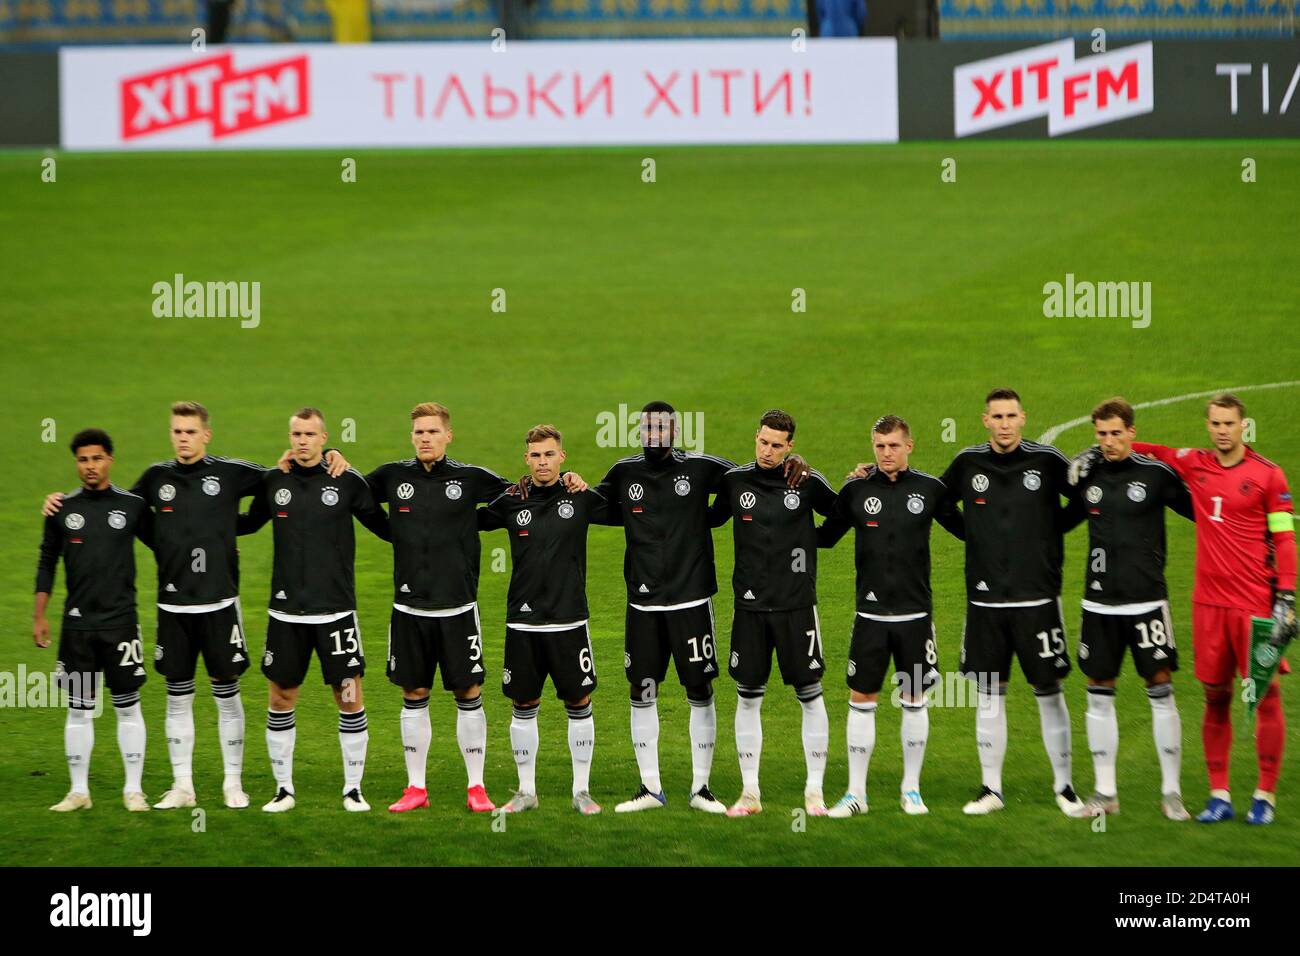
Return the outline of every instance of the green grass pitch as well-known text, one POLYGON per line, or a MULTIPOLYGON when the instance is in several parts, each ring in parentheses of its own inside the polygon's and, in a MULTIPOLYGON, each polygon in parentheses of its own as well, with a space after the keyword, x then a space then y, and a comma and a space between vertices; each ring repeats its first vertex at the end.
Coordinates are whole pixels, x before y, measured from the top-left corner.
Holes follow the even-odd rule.
MULTIPOLYGON (((340 446, 361 470, 410 454, 407 412, 417 400, 441 400, 454 410, 454 457, 520 474, 525 429, 547 420, 566 432, 570 466, 594 482, 628 449, 597 446, 597 415, 662 397, 704 417, 704 450, 747 462, 760 412, 780 405, 798 419, 797 448, 835 483, 868 453, 869 423, 889 410, 913 422, 916 467, 939 473, 958 448, 983 439, 978 416, 986 389, 1005 382, 1024 395, 1031 438, 1118 392, 1134 402, 1297 378, 1294 216, 1300 205, 1300 147, 1293 143, 1165 143, 919 144, 885 147, 58 155, 56 183, 42 183, 40 153, 0 154, 0 260, 5 412, 0 430, 0 606, 5 624, 0 671, 51 671, 55 653, 32 646, 29 617, 42 494, 76 486, 66 442, 80 426, 105 426, 119 444, 114 480, 127 487, 150 462, 168 457, 167 403, 193 397, 213 410, 214 453, 272 462, 286 445, 286 416, 305 402, 324 407, 334 442, 346 417, 355 421, 355 441, 340 446), (242 330, 235 319, 155 319, 150 287, 180 272, 188 279, 261 281, 261 326, 242 330), (1152 325, 1136 330, 1124 319, 1044 318, 1042 286, 1065 278, 1152 282, 1152 325), (358 182, 341 182, 342 157, 358 159, 358 182), (1242 158, 1258 161, 1258 183, 1241 182, 1242 158), (940 182, 943 158, 957 159, 958 182, 940 182), (640 178, 645 156, 657 159, 656 183, 640 178), (791 312, 793 289, 805 289, 807 312, 791 312), (506 290, 506 313, 489 309, 496 288, 506 290), (57 423, 57 442, 42 442, 43 420, 57 423)), ((0 822, 13 864, 862 864, 1234 865, 1291 863, 1299 837, 1296 690, 1285 690, 1291 739, 1274 827, 1175 825, 1161 818, 1149 708, 1130 663, 1119 685, 1121 813, 1101 833, 1055 809, 1032 696, 1018 672, 1011 683, 1005 813, 969 820, 959 810, 979 783, 971 709, 935 707, 922 787, 931 815, 908 819, 895 802, 901 770, 897 709, 882 707, 867 817, 797 823, 804 775, 797 702, 774 676, 764 708, 763 815, 750 819, 711 818, 688 810, 687 703, 671 676, 662 696, 661 760, 669 807, 629 818, 610 811, 636 787, 622 659, 622 533, 592 530, 589 592, 598 674, 593 792, 608 812, 586 820, 571 811, 564 712, 549 690, 540 714, 539 810, 494 831, 491 819, 467 814, 450 697, 434 692, 429 810, 395 817, 383 810, 405 783, 397 721, 400 694, 382 675, 392 560, 386 546, 358 528, 357 585, 370 674, 365 683, 371 738, 365 785, 374 813, 344 814, 334 706, 314 667, 300 701, 296 768, 299 808, 283 818, 222 808, 214 706, 200 676, 195 764, 203 827, 185 813, 126 814, 111 715, 99 721, 92 770, 93 811, 62 818, 45 810, 67 790, 60 713, 46 709, 0 709, 0 822)), ((852 547, 848 540, 823 558, 819 585, 832 742, 825 794, 833 801, 846 783, 843 670, 852 611, 852 547)), ((1169 581, 1184 670, 1175 678, 1184 731, 1184 793, 1195 810, 1205 794, 1200 695, 1189 666, 1193 527, 1171 515, 1169 581)), ((488 793, 502 800, 516 782, 499 679, 507 574, 490 570, 498 535, 486 536, 480 599, 488 662, 488 793)), ((1293 387, 1242 393, 1258 426, 1257 447, 1300 481, 1299 391, 1293 387)), ((936 528, 934 583, 942 665, 956 666, 963 604, 959 547, 936 528)), ((272 790, 264 743, 265 684, 256 668, 243 679, 248 724, 245 781, 257 808, 272 790)), ((243 540, 244 609, 254 652, 263 645, 271 534, 243 540)), ((1191 399, 1139 412, 1140 438, 1204 445, 1201 403, 1191 399)), ((149 734, 144 787, 154 799, 169 784, 162 681, 152 672, 143 694, 149 734)), ((720 678, 714 788, 729 803, 740 789, 733 734, 734 684, 720 678)), ((1084 733, 1084 679, 1068 679, 1078 790, 1090 792, 1093 776, 1084 733)), ((1255 784, 1253 743, 1237 708, 1232 771, 1239 814, 1255 784)), ((1082 529, 1068 538, 1064 597, 1073 649, 1086 539, 1082 529)), ((717 531, 719 648, 726 656, 731 532, 717 531)), ((140 613, 151 658, 153 559, 139 551, 140 613)), ((1083 426, 1059 439, 1067 453, 1089 442, 1083 426)), ((50 619, 61 613, 62 571, 50 619)))

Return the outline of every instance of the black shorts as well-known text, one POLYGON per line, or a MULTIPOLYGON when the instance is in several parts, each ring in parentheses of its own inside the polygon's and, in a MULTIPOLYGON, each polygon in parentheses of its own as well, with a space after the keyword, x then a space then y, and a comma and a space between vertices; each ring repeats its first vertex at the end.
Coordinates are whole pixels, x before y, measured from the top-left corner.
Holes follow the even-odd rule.
POLYGON ((159 608, 156 645, 154 654, 155 668, 167 681, 187 681, 194 679, 198 657, 202 654, 209 678, 228 681, 239 676, 249 667, 248 653, 240 608, 237 600, 233 605, 222 609, 199 613, 176 613, 159 608))
POLYGON ((733 616, 728 674, 741 686, 762 687, 767 683, 771 670, 772 654, 775 649, 782 680, 787 685, 802 687, 820 681, 824 672, 824 661, 818 616, 815 606, 789 611, 764 612, 736 609, 733 616))
POLYGON ((274 617, 269 617, 262 671, 267 678, 282 688, 291 689, 301 685, 307 673, 313 650, 320 661, 324 683, 333 686, 341 685, 346 679, 364 676, 365 658, 356 613, 328 623, 316 624, 283 621, 274 617))
POLYGON ((916 698, 939 680, 937 644, 933 620, 929 615, 910 621, 878 621, 855 614, 846 673, 848 686, 854 691, 864 694, 879 694, 892 657, 895 669, 895 679, 905 697, 916 698))
POLYGON ((680 682, 684 687, 703 687, 718 676, 713 608, 710 599, 701 604, 671 611, 641 611, 629 605, 627 609, 625 637, 625 673, 634 691, 643 694, 666 677, 669 658, 673 659, 680 682))
POLYGON ((104 630, 82 630, 63 627, 60 635, 56 670, 60 687, 69 694, 87 699, 95 696, 93 690, 97 685, 96 673, 103 671, 110 693, 121 694, 137 690, 146 682, 146 671, 143 665, 142 635, 138 623, 104 630))
POLYGON ((558 631, 531 631, 507 627, 502 684, 504 695, 516 702, 529 702, 540 699, 545 679, 550 676, 558 698, 565 701, 578 701, 595 691, 597 681, 588 625, 584 624, 558 631))
POLYGON ((1067 676, 1071 669, 1060 602, 1057 598, 1041 605, 1026 607, 985 607, 968 603, 961 650, 961 674, 976 680, 980 687, 1009 679, 1013 654, 1018 659, 1026 680, 1033 686, 1050 685, 1067 676))
POLYGON ((447 691, 464 690, 482 685, 484 681, 483 643, 477 605, 455 616, 433 617, 412 614, 393 608, 391 615, 388 634, 387 675, 391 682, 406 689, 431 688, 436 672, 440 667, 443 687, 447 691))
POLYGON ((1112 680, 1118 677, 1126 648, 1131 649, 1137 672, 1145 679, 1149 679, 1162 670, 1178 670, 1177 653, 1167 601, 1162 607, 1140 614, 1107 614, 1083 610, 1081 634, 1077 651, 1079 667, 1087 677, 1097 680, 1112 680))

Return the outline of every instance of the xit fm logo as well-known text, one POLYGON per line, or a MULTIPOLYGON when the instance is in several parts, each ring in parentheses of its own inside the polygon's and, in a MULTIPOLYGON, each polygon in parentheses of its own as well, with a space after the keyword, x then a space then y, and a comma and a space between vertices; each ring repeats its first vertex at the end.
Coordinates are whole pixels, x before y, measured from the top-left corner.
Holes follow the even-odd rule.
POLYGON ((306 55, 260 65, 243 71, 235 70, 232 52, 125 78, 121 82, 121 135, 123 140, 154 134, 198 121, 209 121, 213 139, 305 116, 309 113, 308 63, 306 55))
POLYGON ((1073 40, 1067 39, 958 66, 954 70, 954 128, 957 138, 1046 116, 1051 137, 1154 111, 1153 44, 1146 42, 1075 60, 1073 40))

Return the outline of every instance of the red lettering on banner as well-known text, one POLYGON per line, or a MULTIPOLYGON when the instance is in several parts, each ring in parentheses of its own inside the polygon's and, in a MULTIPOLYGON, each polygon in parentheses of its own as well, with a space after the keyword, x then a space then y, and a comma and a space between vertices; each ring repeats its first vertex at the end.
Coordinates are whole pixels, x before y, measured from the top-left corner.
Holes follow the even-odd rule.
POLYGON ((1037 79, 1037 102, 1047 101, 1050 96, 1050 89, 1049 82, 1050 72, 1059 65, 1059 60, 1056 56, 1045 60, 1027 64, 1024 70, 1035 75, 1037 79))
POLYGON ((1115 76, 1106 68, 1101 69, 1097 75, 1097 84, 1098 104, 1102 109, 1108 105, 1110 92, 1121 93, 1121 86, 1127 89, 1126 99, 1130 101, 1138 99, 1138 63, 1134 60, 1125 64, 1119 76, 1115 76))
POLYGON ((753 83, 754 93, 754 109, 755 115, 760 115, 776 95, 780 89, 784 88, 785 100, 785 114, 789 116, 792 112, 792 79, 790 71, 786 70, 782 72, 765 95, 761 95, 760 74, 755 70, 753 83))
POLYGON ((561 78, 561 73, 557 71, 547 80, 546 84, 539 89, 535 85, 534 77, 531 71, 527 76, 528 114, 531 118, 536 115, 536 103, 540 101, 545 103, 556 116, 563 117, 563 113, 550 98, 549 93, 561 78))
POLYGON ((1086 72, 1065 77, 1063 83, 1064 96, 1063 100, 1064 106, 1064 115, 1069 118, 1074 115, 1077 102, 1088 98, 1087 83, 1092 74, 1086 72), (1082 90, 1077 88, 1083 86, 1082 90))
POLYGON ((417 118, 422 117, 424 113, 424 84, 422 75, 417 74, 414 76, 415 98, 415 114, 417 118))
POLYGON ((272 124, 308 112, 307 57, 303 56, 253 68, 224 80, 218 88, 219 101, 212 134, 216 138, 272 124))
POLYGON ((598 94, 603 90, 605 107, 604 112, 606 116, 612 116, 612 79, 609 72, 603 73, 600 79, 591 89, 586 97, 581 96, 581 76, 575 72, 574 77, 574 91, 575 115, 580 117, 584 114, 598 94))
POLYGON ((465 90, 457 74, 451 73, 444 84, 434 108, 433 118, 441 118, 445 109, 448 100, 454 91, 458 97, 465 113, 468 118, 475 118, 475 114, 465 90))
POLYGON ((978 117, 983 113, 986 107, 991 107, 996 113, 1004 108, 1002 101, 997 98, 997 89, 1004 74, 1000 70, 987 81, 979 77, 974 77, 973 82, 979 94, 980 98, 972 116, 978 117))
POLYGON ((490 76, 484 75, 484 112, 487 119, 504 119, 509 118, 517 112, 519 103, 517 94, 505 87, 495 87, 490 76), (496 96, 504 96, 508 98, 509 106, 506 110, 501 111, 494 108, 493 101, 496 96))
POLYGON ((405 73, 398 73, 386 74, 380 73, 371 73, 372 78, 384 84, 384 116, 391 119, 393 115, 393 82, 405 79, 405 73))
POLYGON ((727 116, 731 116, 730 97, 730 82, 732 78, 743 76, 743 71, 738 69, 732 69, 730 70, 710 70, 708 74, 712 77, 716 77, 722 79, 722 92, 723 114, 727 116))
POLYGON ((307 57, 302 56, 238 72, 234 68, 232 52, 121 80, 121 136, 125 140, 204 120, 209 120, 215 138, 307 115, 309 109, 307 57))
POLYGON ((645 71, 644 75, 654 88, 655 98, 646 109, 643 115, 648 116, 653 113, 661 98, 672 111, 673 115, 680 116, 680 112, 669 95, 669 90, 678 78, 679 74, 676 70, 668 77, 666 84, 661 85, 649 71, 645 71))

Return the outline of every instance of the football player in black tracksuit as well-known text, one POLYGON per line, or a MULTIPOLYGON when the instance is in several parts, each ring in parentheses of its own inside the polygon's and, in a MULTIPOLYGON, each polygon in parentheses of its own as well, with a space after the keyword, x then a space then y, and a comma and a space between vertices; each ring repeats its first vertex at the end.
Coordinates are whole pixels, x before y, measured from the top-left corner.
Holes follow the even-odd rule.
POLYGON ((313 653, 319 658, 324 682, 332 687, 339 710, 339 734, 344 770, 343 805, 347 811, 362 812, 371 809, 361 793, 368 737, 361 681, 366 664, 356 609, 354 570, 355 548, 353 516, 384 541, 390 538, 388 521, 361 474, 351 468, 338 478, 330 477, 321 457, 326 436, 323 414, 315 408, 303 408, 290 419, 290 439, 294 460, 289 472, 268 471, 247 515, 239 516, 238 533, 252 533, 273 520, 274 548, 268 627, 262 670, 271 685, 266 740, 278 792, 262 810, 281 813, 295 807, 292 765, 296 734, 294 708, 313 653))
POLYGON ((762 745, 761 706, 775 651, 784 684, 792 686, 802 708, 802 740, 806 764, 805 807, 811 815, 826 815, 823 790, 830 729, 820 682, 825 669, 816 603, 816 530, 813 512, 829 516, 836 496, 822 475, 814 471, 800 489, 788 488, 783 462, 794 444, 795 422, 784 410, 770 410, 762 416, 755 438, 755 460, 726 472, 713 510, 719 522, 732 516, 735 557, 733 578, 734 606, 728 671, 737 684, 736 741, 742 776, 742 793, 727 814, 735 818, 761 812, 759 773, 762 745))
MULTIPOLYGON (((659 777, 657 693, 671 658, 691 706, 690 729, 693 774, 690 807, 713 813, 725 813, 727 808, 708 788, 716 736, 716 714, 711 683, 718 673, 714 644, 716 634, 711 597, 717 591, 709 497, 720 489, 723 474, 735 463, 710 455, 682 451, 671 447, 677 433, 676 413, 667 402, 649 402, 641 412, 642 453, 616 462, 596 490, 620 511, 626 542, 624 569, 628 597, 624 663, 632 697, 631 733, 642 784, 632 798, 616 806, 616 813, 654 809, 666 803, 659 777)), ((805 462, 792 454, 784 466, 792 486, 808 478, 805 462)))
POLYGON ((1065 512, 1060 499, 1069 495, 1068 460, 1054 447, 1021 439, 1025 416, 1018 394, 1009 389, 996 389, 987 396, 983 419, 990 441, 960 451, 942 477, 951 504, 961 503, 965 530, 965 577, 968 602, 961 654, 961 671, 977 684, 976 736, 983 779, 980 792, 962 808, 967 815, 981 815, 1004 809, 1001 775, 1007 741, 1005 696, 1013 655, 1033 689, 1039 706, 1042 737, 1053 769, 1056 803, 1066 816, 1085 816, 1086 808, 1073 789, 1071 736, 1068 711, 1060 682, 1071 671, 1060 599, 1065 512))
POLYGON ((46 613, 60 555, 64 561, 67 587, 56 669, 59 685, 69 700, 65 726, 65 748, 71 779, 70 792, 50 810, 65 812, 91 808, 88 780, 94 738, 93 717, 98 704, 98 673, 103 672, 117 716, 117 738, 125 770, 124 803, 129 811, 149 811, 141 782, 146 734, 138 693, 146 679, 136 605, 134 539, 153 547, 153 517, 144 500, 109 483, 114 448, 110 436, 96 428, 79 432, 70 443, 82 488, 65 496, 63 514, 46 516, 36 577, 33 638, 38 647, 49 647, 49 628, 46 613))
POLYGON ((481 530, 505 529, 509 533, 512 565, 507 604, 503 691, 514 702, 510 735, 519 777, 519 788, 503 809, 511 813, 537 808, 535 776, 539 735, 537 716, 544 682, 549 675, 558 697, 565 702, 573 776, 572 806, 585 816, 602 812, 588 791, 594 740, 591 698, 597 679, 588 624, 588 608, 585 591, 587 529, 592 524, 618 523, 618 514, 596 490, 569 492, 562 483, 561 468, 565 456, 560 432, 551 425, 538 425, 527 433, 525 457, 533 484, 528 499, 503 493, 477 514, 481 530))
MULTIPOLYGON (((153 508, 156 536, 158 614, 154 666, 167 682, 165 732, 174 781, 155 809, 191 808, 197 804, 191 769, 195 735, 193 710, 196 664, 202 654, 218 713, 218 729, 224 774, 223 797, 226 807, 247 808, 250 800, 241 783, 246 723, 238 680, 250 663, 239 601, 236 526, 241 499, 257 491, 267 469, 254 463, 206 454, 212 435, 207 408, 193 401, 172 404, 169 435, 176 458, 151 465, 130 489, 153 508)), ((347 461, 336 450, 325 452, 334 476, 346 471, 347 461)), ((59 512, 61 495, 47 496, 44 514, 59 512)))
POLYGON ((1087 803, 1089 815, 1118 812, 1116 760, 1119 732, 1115 706, 1115 687, 1126 649, 1131 650, 1136 669, 1145 682, 1152 712, 1154 741, 1161 771, 1162 810, 1167 818, 1179 821, 1191 819, 1180 796, 1181 722, 1174 700, 1171 672, 1179 668, 1164 574, 1166 552, 1165 507, 1194 521, 1190 492, 1180 477, 1161 461, 1131 452, 1135 432, 1133 407, 1120 398, 1101 403, 1091 414, 1100 459, 1072 470, 1071 524, 1086 520, 1090 531, 1078 653, 1079 667, 1088 678, 1086 727, 1095 770, 1095 792, 1087 803))
MULTIPOLYGON (((440 668, 443 687, 454 695, 457 708, 456 734, 467 771, 467 807, 474 812, 490 812, 496 808, 485 791, 483 776, 488 729, 481 693, 486 668, 477 602, 481 550, 475 511, 511 488, 511 483, 488 469, 449 458, 445 450, 454 438, 447 407, 429 401, 411 409, 411 439, 417 457, 379 466, 366 477, 378 504, 388 503, 394 558, 394 595, 388 635, 387 674, 391 682, 402 688, 404 701, 399 724, 409 782, 401 797, 388 807, 391 812, 405 812, 428 806, 426 767, 432 732, 429 711, 430 690, 436 673, 440 668)), ((586 488, 578 475, 566 474, 562 479, 567 485, 586 488)))
POLYGON ((928 813, 920 793, 920 776, 928 737, 929 723, 925 691, 939 679, 937 638, 932 613, 930 531, 934 520, 959 539, 964 535, 962 516, 948 497, 942 480, 908 466, 913 443, 907 421, 889 414, 876 421, 871 436, 876 465, 867 477, 850 477, 840 492, 832 515, 818 530, 819 547, 832 547, 851 528, 855 531, 856 609, 847 666, 850 701, 847 725, 849 784, 846 794, 830 809, 828 816, 841 819, 868 811, 867 780, 870 758, 875 745, 877 700, 892 656, 895 665, 903 758, 901 806, 910 816, 928 813))

